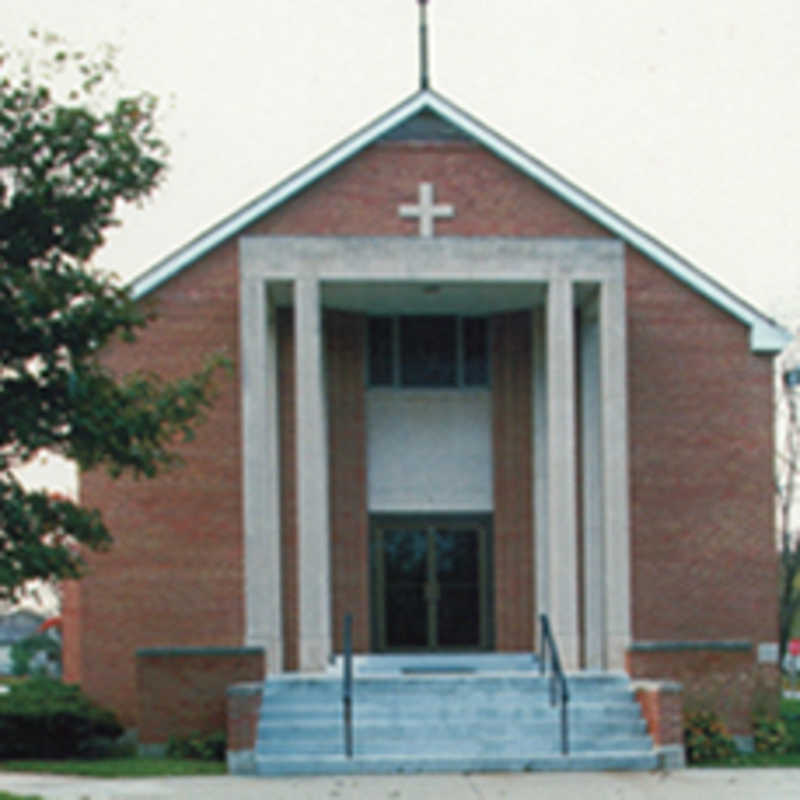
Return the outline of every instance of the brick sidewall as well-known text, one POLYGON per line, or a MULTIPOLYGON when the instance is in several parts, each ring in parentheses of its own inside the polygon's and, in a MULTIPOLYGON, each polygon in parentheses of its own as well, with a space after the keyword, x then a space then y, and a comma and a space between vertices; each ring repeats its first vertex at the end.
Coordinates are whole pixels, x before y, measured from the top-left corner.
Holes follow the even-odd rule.
POLYGON ((654 681, 641 685, 634 684, 635 695, 647 724, 648 731, 652 738, 655 746, 678 745, 683 745, 683 703, 682 690, 680 684, 654 681))
MULTIPOLYGON (((237 372, 219 372, 216 377, 217 396, 204 421, 197 424, 194 441, 176 445, 184 461, 150 481, 126 476, 114 480, 100 469, 81 475, 80 501, 89 508, 99 508, 115 542, 107 553, 86 553, 87 573, 70 591, 76 593, 64 622, 64 638, 70 654, 65 667, 65 679, 80 682, 92 698, 116 711, 125 725, 135 726, 137 708, 135 654, 138 649, 180 646, 241 646, 244 640, 243 565, 239 392, 240 380, 237 372)), ((228 242, 160 289, 155 297, 143 302, 156 308, 158 315, 132 345, 116 340, 104 350, 103 359, 118 375, 141 371, 156 373, 168 380, 179 379, 200 368, 212 352, 224 352, 237 364, 239 346, 237 248, 228 242)))
POLYGON ((238 682, 263 680, 265 675, 265 659, 263 650, 255 648, 233 648, 229 650, 184 650, 142 651, 136 654, 136 671, 138 702, 138 741, 145 745, 166 743, 171 736, 185 736, 194 732, 208 733, 227 729, 227 707, 226 693, 228 686, 238 682))
POLYGON ((631 484, 632 603, 633 641, 745 640, 755 643, 777 641, 777 566, 773 505, 772 360, 749 351, 748 329, 635 252, 627 250, 629 425, 631 484))
POLYGON ((262 698, 262 683, 241 683, 228 687, 227 696, 227 750, 233 752, 251 750, 255 748, 262 698))

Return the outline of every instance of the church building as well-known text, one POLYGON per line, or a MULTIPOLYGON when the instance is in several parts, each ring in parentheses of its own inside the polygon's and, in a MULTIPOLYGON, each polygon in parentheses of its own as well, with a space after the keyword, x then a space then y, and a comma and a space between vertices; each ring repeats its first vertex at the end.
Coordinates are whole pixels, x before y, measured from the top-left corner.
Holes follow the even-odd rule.
MULTIPOLYGON (((82 477, 81 502, 101 510, 115 540, 109 553, 87 555, 88 574, 64 592, 65 677, 120 714, 127 726, 137 725, 136 656, 144 648, 264 648, 267 673, 318 672, 341 650, 345 615, 351 613, 357 653, 532 652, 538 644, 538 614, 548 615, 566 670, 626 670, 630 676, 682 680, 687 696, 735 686, 738 704, 777 684, 776 557, 773 516, 773 357, 786 343, 786 332, 752 305, 424 83, 418 91, 146 272, 132 283, 133 296, 158 314, 135 344, 112 344, 104 358, 120 374, 139 368, 179 378, 219 350, 231 358, 235 371, 218 377, 218 397, 193 441, 180 447, 185 463, 154 481, 114 480, 97 471, 82 477)), ((734 728, 747 731, 743 709, 729 717, 734 728)))

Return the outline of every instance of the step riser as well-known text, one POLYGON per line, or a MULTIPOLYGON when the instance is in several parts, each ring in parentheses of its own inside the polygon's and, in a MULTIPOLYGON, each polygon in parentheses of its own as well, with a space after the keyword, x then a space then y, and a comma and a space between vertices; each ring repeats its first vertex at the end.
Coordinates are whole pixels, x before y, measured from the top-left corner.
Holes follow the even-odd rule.
POLYGON ((433 758, 383 757, 346 759, 341 757, 335 757, 314 759, 281 757, 276 759, 257 758, 256 767, 258 775, 369 774, 460 772, 476 771, 485 772, 501 771, 506 772, 557 771, 652 770, 658 767, 657 755, 651 754, 604 754, 597 756, 584 754, 567 756, 549 755, 526 757, 486 757, 482 758, 440 757, 433 758))
MULTIPOLYGON (((512 706, 505 708, 489 707, 461 709, 452 707, 434 708, 424 705, 419 708, 406 707, 397 710, 380 705, 369 706, 357 705, 353 710, 354 721, 393 723, 417 723, 433 721, 467 723, 500 722, 547 722, 560 717, 560 708, 512 706)), ((341 719, 343 714, 341 701, 327 706, 313 706, 297 707, 290 705, 272 706, 262 712, 261 719, 269 723, 317 721, 321 724, 335 722, 341 719)), ((609 707, 596 709, 568 708, 568 718, 571 724, 587 724, 597 721, 606 721, 621 724, 641 719, 638 707, 629 705, 616 708, 609 707)))
MULTIPOLYGON (((546 739, 487 741, 461 741, 450 738, 438 740, 419 741, 414 748, 409 748, 406 741, 364 738, 354 735, 354 746, 356 754, 402 754, 421 756, 436 754, 464 755, 485 752, 508 755, 530 755, 540 753, 561 752, 561 743, 559 737, 550 737, 546 739)), ((342 755, 344 751, 343 736, 333 740, 322 742, 309 742, 301 740, 290 740, 260 745, 256 752, 261 755, 274 754, 321 754, 342 755)), ((650 740, 643 738, 630 738, 618 742, 590 740, 569 741, 568 748, 570 752, 622 752, 626 751, 649 752, 651 748, 650 740)))
MULTIPOLYGON (((430 738, 455 737, 465 738, 465 726, 454 720, 448 726, 435 722, 422 725, 378 724, 356 720, 353 728, 365 737, 404 738, 417 737, 422 729, 430 738)), ((515 724, 481 724, 480 729, 471 732, 469 738, 483 739, 510 735, 511 730, 516 738, 537 738, 552 737, 554 731, 560 730, 557 720, 549 723, 532 724, 528 722, 519 722, 515 724)), ((261 723, 258 728, 259 737, 268 738, 298 737, 311 740, 329 738, 332 731, 343 730, 341 721, 328 724, 318 724, 314 723, 302 725, 261 723)), ((643 720, 635 720, 624 724, 610 725, 606 723, 586 723, 580 726, 573 726, 572 730, 586 738, 595 738, 616 735, 645 735, 647 726, 643 720)))

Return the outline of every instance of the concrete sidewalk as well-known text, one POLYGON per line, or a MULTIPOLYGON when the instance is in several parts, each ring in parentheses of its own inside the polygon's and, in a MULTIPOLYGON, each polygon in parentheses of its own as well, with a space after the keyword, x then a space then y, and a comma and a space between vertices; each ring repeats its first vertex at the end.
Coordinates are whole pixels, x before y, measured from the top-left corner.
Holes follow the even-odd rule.
POLYGON ((701 800, 751 800, 757 798, 796 800, 800 795, 800 769, 692 769, 669 772, 592 773, 476 774, 286 778, 201 777, 111 780, 0 772, 0 789, 24 795, 39 795, 47 800, 167 800, 198 798, 209 800, 351 800, 366 798, 393 800, 457 800, 475 798, 483 800, 530 800, 537 797, 546 800, 701 800))

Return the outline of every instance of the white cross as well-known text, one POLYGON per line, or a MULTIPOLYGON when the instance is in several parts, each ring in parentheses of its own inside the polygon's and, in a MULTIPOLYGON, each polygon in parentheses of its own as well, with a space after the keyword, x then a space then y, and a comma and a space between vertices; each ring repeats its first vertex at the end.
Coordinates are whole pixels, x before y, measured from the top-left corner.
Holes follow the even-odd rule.
POLYGON ((436 218, 452 218, 455 214, 454 206, 447 204, 434 204, 434 184, 424 182, 419 184, 419 204, 402 204, 398 206, 398 212, 401 217, 408 218, 419 218, 419 236, 427 238, 434 237, 434 222, 436 218))

